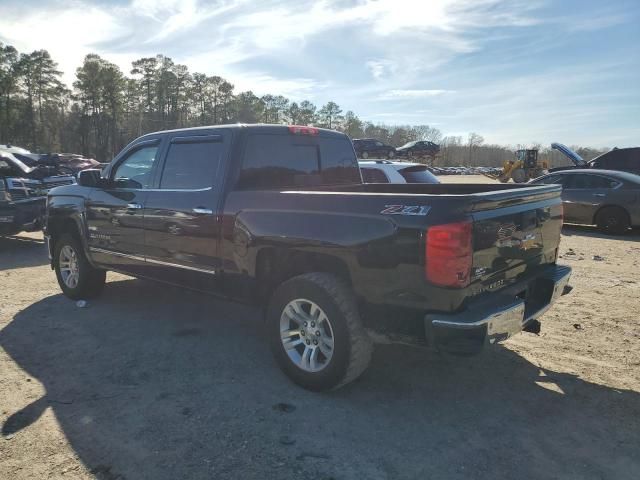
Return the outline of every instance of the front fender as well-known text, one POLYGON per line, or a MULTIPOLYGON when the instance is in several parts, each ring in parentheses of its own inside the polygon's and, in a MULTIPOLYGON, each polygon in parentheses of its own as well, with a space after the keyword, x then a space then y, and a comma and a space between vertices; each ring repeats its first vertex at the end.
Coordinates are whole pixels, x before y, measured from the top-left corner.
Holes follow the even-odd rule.
POLYGON ((56 195, 48 197, 45 219, 43 231, 48 238, 50 253, 54 252, 56 239, 64 233, 70 232, 77 235, 80 241, 87 259, 93 264, 89 254, 88 241, 88 229, 86 215, 86 210, 85 197, 80 195, 56 195))

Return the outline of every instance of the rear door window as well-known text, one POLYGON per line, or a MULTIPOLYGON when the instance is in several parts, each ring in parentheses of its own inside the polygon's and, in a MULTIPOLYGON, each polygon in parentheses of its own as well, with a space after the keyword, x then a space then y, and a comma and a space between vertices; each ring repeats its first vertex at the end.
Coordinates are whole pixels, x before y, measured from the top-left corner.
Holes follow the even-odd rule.
POLYGON ((568 189, 597 189, 612 188, 619 183, 613 179, 599 175, 579 174, 575 174, 570 176, 564 186, 568 189))
POLYGON ((549 176, 541 179, 534 182, 532 183, 549 184, 562 184, 563 182, 563 176, 561 175, 551 175, 549 176))
POLYGON ((346 137, 319 137, 302 135, 258 134, 250 134, 247 139, 241 170, 237 185, 241 189, 256 189, 361 183, 360 173, 351 143, 346 137))
POLYGON ((216 135, 180 137, 173 139, 168 151, 160 184, 161 189, 196 190, 212 187, 221 161, 223 150, 222 136, 216 135))

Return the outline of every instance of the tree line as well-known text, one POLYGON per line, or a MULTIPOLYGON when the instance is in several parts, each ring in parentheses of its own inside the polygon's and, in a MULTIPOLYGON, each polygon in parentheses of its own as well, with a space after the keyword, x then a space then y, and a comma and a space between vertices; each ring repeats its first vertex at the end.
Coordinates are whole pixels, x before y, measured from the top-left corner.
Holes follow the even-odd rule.
MULTIPOLYGON (((46 49, 22 54, 13 47, 0 43, 0 144, 9 143, 25 147, 37 152, 63 152, 80 153, 104 162, 110 160, 121 148, 140 135, 157 130, 229 123, 272 123, 310 125, 343 131, 352 138, 374 138, 397 147, 414 140, 429 140, 442 145, 441 156, 436 160, 439 165, 477 165, 500 166, 504 160, 513 158, 513 152, 509 147, 485 144, 482 136, 472 133, 465 139, 455 136, 444 137, 438 129, 427 125, 383 125, 361 120, 351 109, 345 112, 332 100, 319 107, 307 100, 297 102, 280 95, 257 95, 250 91, 235 92, 234 85, 222 77, 195 72, 163 55, 142 58, 133 62, 127 75, 116 65, 95 54, 88 54, 77 71, 71 89, 62 82, 62 73, 46 49)), ((544 155, 555 164, 563 163, 557 152, 542 151, 544 155)), ((582 155, 589 159, 599 152, 583 148, 582 155)))

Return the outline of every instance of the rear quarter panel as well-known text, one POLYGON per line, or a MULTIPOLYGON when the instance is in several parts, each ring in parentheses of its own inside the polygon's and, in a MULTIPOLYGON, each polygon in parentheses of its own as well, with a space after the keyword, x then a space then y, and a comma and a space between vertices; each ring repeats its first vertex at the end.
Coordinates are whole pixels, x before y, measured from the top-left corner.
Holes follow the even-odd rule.
MULTIPOLYGON (((479 194, 439 195, 327 191, 288 191, 233 191, 228 194, 222 216, 222 255, 225 274, 255 278, 258 256, 267 249, 282 249, 289 252, 306 252, 337 259, 346 267, 356 294, 370 303, 392 305, 424 310, 451 311, 461 308, 466 298, 488 291, 486 286, 497 273, 505 284, 514 281, 531 267, 554 262, 560 236, 561 214, 559 186, 544 186, 483 192, 479 194), (477 249, 474 260, 483 268, 468 288, 456 289, 436 287, 425 281, 425 232, 430 225, 456 222, 471 219, 485 227, 493 228, 490 242, 485 231, 485 247, 477 249), (536 220, 539 214, 541 222, 536 224, 538 236, 535 241, 544 244, 537 250, 513 252, 510 256, 497 247, 497 227, 508 220, 518 222, 523 218, 536 220)), ((435 191, 446 191, 444 185, 427 185, 435 191)), ((457 190, 468 191, 471 187, 457 186, 457 190)), ((425 186, 419 185, 414 190, 426 190, 425 186)), ((411 191, 410 186, 400 190, 411 191)))

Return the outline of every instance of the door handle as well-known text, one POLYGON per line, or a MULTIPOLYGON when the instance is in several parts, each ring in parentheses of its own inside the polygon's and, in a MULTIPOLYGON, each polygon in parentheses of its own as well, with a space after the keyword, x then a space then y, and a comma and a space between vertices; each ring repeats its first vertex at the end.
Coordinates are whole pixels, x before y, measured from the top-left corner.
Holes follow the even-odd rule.
POLYGON ((605 197, 605 194, 603 193, 594 193, 593 196, 598 197, 605 197))
POLYGON ((192 211, 194 214, 205 215, 212 215, 213 213, 214 212, 210 209, 199 207, 195 208, 193 208, 192 211))
POLYGON ((127 205, 127 209, 133 210, 142 209, 143 207, 141 204, 137 203, 128 203, 127 205))

